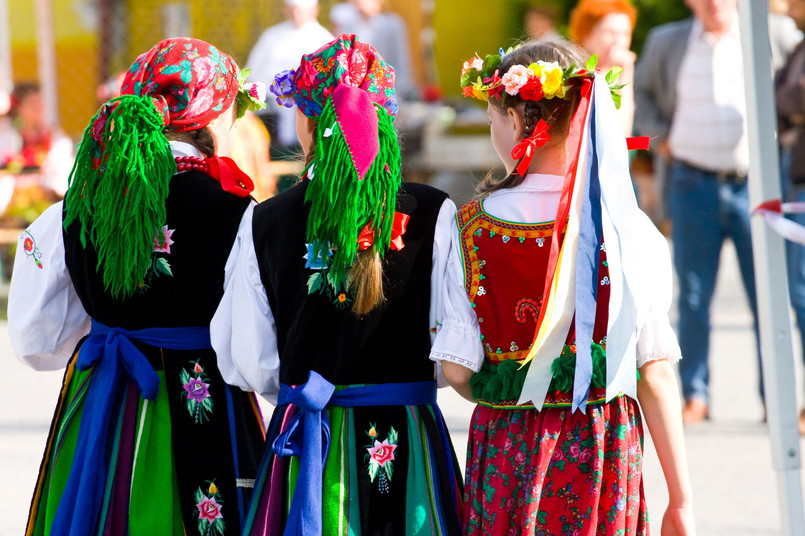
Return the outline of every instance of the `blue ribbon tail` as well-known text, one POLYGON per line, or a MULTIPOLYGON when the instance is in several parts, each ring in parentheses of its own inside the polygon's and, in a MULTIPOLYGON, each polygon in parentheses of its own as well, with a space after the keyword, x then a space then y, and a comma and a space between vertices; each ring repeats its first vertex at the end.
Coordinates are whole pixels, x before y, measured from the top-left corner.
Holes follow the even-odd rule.
POLYGON ((271 448, 280 456, 300 455, 300 466, 285 528, 283 532, 283 536, 320 536, 322 531, 322 478, 324 466, 329 449, 330 433, 329 421, 324 411, 336 388, 315 371, 311 371, 306 383, 294 388, 285 385, 281 386, 278 405, 293 404, 299 411, 289 424, 289 428, 278 437, 271 448))
POLYGON ((603 241, 601 195, 595 139, 594 108, 589 128, 590 138, 587 149, 587 174, 582 201, 577 261, 575 326, 576 344, 576 358, 571 411, 578 409, 585 413, 593 372, 591 345, 593 338, 597 308, 597 297, 600 256, 600 247, 603 241))
POLYGON ((153 328, 131 331, 118 327, 109 327, 93 320, 89 337, 85 340, 76 359, 76 369, 83 371, 95 366, 83 406, 83 412, 79 426, 76 447, 67 483, 55 514, 51 533, 55 536, 83 536, 95 533, 109 469, 109 451, 112 440, 113 409, 119 404, 124 369, 145 399, 153 400, 157 397, 160 379, 148 360, 130 339, 169 349, 199 349, 210 348, 209 327, 153 328))

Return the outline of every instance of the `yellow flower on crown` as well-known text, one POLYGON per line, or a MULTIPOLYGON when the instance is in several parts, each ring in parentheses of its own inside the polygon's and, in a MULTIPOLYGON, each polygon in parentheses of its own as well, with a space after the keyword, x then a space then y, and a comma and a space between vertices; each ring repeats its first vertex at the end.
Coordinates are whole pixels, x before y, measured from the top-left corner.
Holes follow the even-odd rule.
POLYGON ((541 66, 540 80, 545 98, 550 99, 554 97, 564 98, 563 71, 556 62, 551 63, 543 63, 541 66))
POLYGON ((529 64, 528 70, 529 68, 533 73, 535 78, 541 78, 542 74, 543 66, 544 62, 540 61, 541 62, 529 64))

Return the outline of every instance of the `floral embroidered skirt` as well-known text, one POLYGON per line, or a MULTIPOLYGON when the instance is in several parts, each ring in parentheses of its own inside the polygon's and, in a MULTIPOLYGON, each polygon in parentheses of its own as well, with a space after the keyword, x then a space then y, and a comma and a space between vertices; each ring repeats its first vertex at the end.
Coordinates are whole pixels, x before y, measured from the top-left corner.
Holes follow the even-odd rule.
MULTIPOLYGON (((328 406, 331 439, 323 477, 322 524, 324 536, 382 536, 461 535, 461 508, 460 469, 440 410, 435 406, 374 406, 351 408, 328 406)), ((275 438, 281 434, 297 410, 293 405, 277 406, 269 425, 265 454, 255 488, 255 494, 244 534, 278 536, 282 534, 294 489, 299 463, 298 457, 282 458, 273 454, 271 447, 275 438)))
POLYGON ((631 397, 619 396, 608 403, 589 406, 586 415, 578 411, 572 414, 569 407, 544 407, 542 411, 481 403, 476 408, 472 418, 469 438, 465 496, 465 535, 619 536, 648 534, 648 518, 642 483, 643 431, 638 405, 631 397))
MULTIPOLYGON (((143 350, 160 379, 156 400, 144 400, 128 376, 120 381, 112 412, 115 418, 105 452, 106 466, 99 469, 107 476, 103 499, 92 534, 146 536, 169 534, 217 536, 240 534, 264 442, 263 422, 254 396, 226 385, 220 376, 212 350, 176 351, 147 347, 143 350)), ((50 535, 59 503, 67 485, 74 457, 89 387, 92 381, 94 368, 83 371, 75 370, 75 355, 66 371, 30 511, 26 535, 50 535)))

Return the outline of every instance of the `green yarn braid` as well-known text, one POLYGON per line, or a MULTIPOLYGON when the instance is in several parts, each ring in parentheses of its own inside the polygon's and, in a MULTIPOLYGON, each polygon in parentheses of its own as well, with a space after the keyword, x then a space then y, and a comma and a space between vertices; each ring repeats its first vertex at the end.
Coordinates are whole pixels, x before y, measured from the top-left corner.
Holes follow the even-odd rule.
POLYGON ((328 100, 318 120, 316 136, 315 160, 313 166, 314 176, 308 187, 305 200, 312 205, 307 224, 307 241, 315 244, 314 253, 326 258, 328 243, 333 249, 331 272, 337 286, 346 280, 346 272, 353 263, 357 250, 357 241, 360 230, 372 219, 375 232, 374 251, 384 255, 390 244, 396 197, 401 182, 400 151, 392 116, 382 107, 375 105, 378 118, 379 146, 378 156, 363 179, 359 181, 357 171, 349 148, 338 125, 332 99, 328 100))
POLYGON ((170 180, 177 170, 169 143, 163 132, 163 121, 150 96, 141 97, 126 95, 111 101, 98 112, 85 130, 70 177, 69 188, 65 197, 66 215, 64 221, 65 230, 76 219, 80 222, 82 246, 86 247, 88 237, 98 253, 97 271, 102 271, 105 288, 114 298, 122 299, 131 296, 144 279, 151 263, 155 237, 160 227, 166 223, 166 201, 170 180), (99 143, 93 137, 93 127, 105 109, 111 109, 99 143))

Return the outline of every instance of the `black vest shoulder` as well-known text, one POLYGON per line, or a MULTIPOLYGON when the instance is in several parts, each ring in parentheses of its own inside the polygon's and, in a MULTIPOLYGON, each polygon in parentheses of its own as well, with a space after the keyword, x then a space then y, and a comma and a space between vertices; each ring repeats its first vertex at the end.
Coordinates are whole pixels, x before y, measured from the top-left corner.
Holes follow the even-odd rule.
POLYGON ((334 384, 406 382, 431 380, 434 376, 433 363, 429 360, 430 342, 429 330, 430 284, 435 224, 446 194, 428 186, 404 182, 398 194, 397 210, 410 215, 401 251, 387 251, 384 261, 384 288, 386 304, 361 319, 348 309, 338 309, 326 295, 320 293, 308 294, 307 281, 314 271, 306 268, 306 226, 309 210, 304 201, 307 182, 302 182, 288 191, 264 202, 254 210, 253 236, 263 284, 276 322, 280 360, 280 380, 287 384, 300 384, 307 380, 308 371, 315 370, 334 384))
POLYGON ((85 249, 81 244, 78 222, 74 222, 64 233, 66 263, 77 292, 87 312, 98 321, 108 325, 134 329, 149 327, 208 326, 223 293, 224 267, 236 235, 243 213, 251 201, 250 197, 240 198, 223 191, 218 182, 201 172, 191 171, 175 175, 171 180, 167 202, 167 230, 172 231, 170 252, 154 252, 152 267, 144 281, 144 288, 126 300, 117 300, 104 290, 102 275, 96 270, 97 254, 93 246, 88 243, 85 249))

